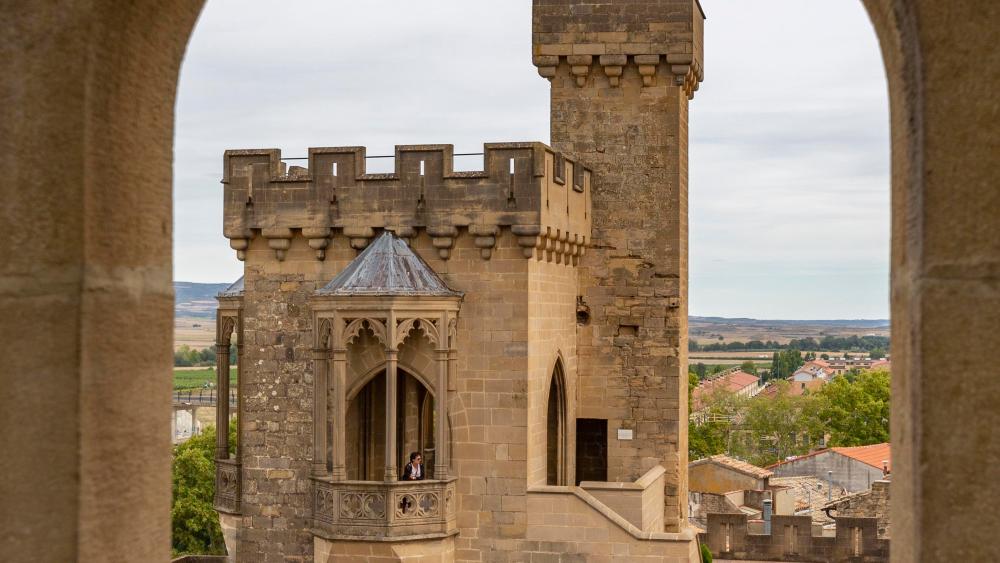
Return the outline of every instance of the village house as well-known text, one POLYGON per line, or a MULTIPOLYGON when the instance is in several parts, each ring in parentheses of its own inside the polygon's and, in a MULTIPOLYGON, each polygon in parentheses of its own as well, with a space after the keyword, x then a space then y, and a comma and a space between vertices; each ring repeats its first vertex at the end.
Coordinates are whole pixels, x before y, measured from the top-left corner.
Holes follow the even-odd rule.
POLYGON ((798 368, 789 379, 795 382, 808 382, 818 380, 827 380, 837 373, 826 360, 818 359, 808 361, 798 368))
POLYGON ((691 412, 696 413, 704 408, 709 398, 720 392, 730 393, 742 397, 751 398, 759 394, 764 387, 759 377, 745 372, 738 368, 731 368, 714 375, 703 381, 693 390, 691 412))
POLYGON ((852 493, 870 489, 873 482, 884 479, 891 471, 890 445, 886 443, 872 445, 851 447, 834 447, 817 451, 777 463, 767 467, 775 476, 782 477, 810 476, 823 479, 852 493))
POLYGON ((867 356, 853 356, 849 353, 842 357, 833 357, 825 361, 827 368, 837 375, 842 374, 853 369, 863 370, 876 369, 889 369, 891 364, 889 359, 873 359, 867 356))

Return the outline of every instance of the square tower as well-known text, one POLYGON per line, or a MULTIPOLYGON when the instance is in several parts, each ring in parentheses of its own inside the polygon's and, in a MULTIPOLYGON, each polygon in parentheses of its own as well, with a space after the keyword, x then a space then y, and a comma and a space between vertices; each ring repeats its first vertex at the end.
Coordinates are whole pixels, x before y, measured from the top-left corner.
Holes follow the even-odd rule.
POLYGON ((684 525, 686 506, 687 343, 688 261, 687 189, 688 103, 702 78, 703 13, 697 0, 584 1, 574 0, 533 0, 533 60, 540 74, 551 81, 551 143, 556 149, 587 162, 596 175, 593 190, 593 238, 580 267, 581 306, 588 309, 591 322, 580 329, 578 345, 580 398, 578 417, 608 421, 607 480, 628 482, 660 462, 667 468, 665 519, 667 529, 677 531, 684 525))

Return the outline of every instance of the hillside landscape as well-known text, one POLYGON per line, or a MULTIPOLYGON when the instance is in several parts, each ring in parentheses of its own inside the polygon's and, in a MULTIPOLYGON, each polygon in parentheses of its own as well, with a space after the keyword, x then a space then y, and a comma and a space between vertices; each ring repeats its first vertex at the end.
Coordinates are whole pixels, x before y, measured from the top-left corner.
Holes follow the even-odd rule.
MULTIPOLYGON (((702 344, 718 342, 774 341, 783 344, 795 339, 812 338, 819 340, 826 336, 889 336, 889 321, 884 319, 802 320, 765 320, 759 319, 689 316, 689 339, 702 344)), ((175 347, 187 345, 193 348, 204 348, 214 345, 216 295, 231 284, 225 283, 175 282, 175 347)), ((746 353, 732 353, 733 359, 746 357, 746 353)), ((710 357, 718 358, 727 354, 715 352, 710 357)), ((698 353, 692 353, 692 360, 700 357, 698 353)))

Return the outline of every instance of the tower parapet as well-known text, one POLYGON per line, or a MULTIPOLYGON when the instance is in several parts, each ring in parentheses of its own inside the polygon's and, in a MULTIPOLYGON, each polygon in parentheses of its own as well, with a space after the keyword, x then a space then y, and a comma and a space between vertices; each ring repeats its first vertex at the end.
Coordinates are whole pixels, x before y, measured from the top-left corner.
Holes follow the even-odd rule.
POLYGON ((697 0, 684 0, 660 0, 629 4, 610 2, 580 3, 568 0, 535 0, 533 14, 533 61, 540 75, 552 80, 561 67, 571 74, 579 87, 595 83, 595 75, 602 78, 596 82, 618 88, 627 68, 633 68, 645 88, 659 84, 681 86, 690 99, 703 79, 703 28, 704 14, 697 0))
POLYGON ((352 248, 365 248, 377 229, 391 230, 403 238, 413 237, 419 229, 427 230, 441 258, 447 259, 461 228, 473 236, 483 258, 489 259, 500 229, 511 229, 526 256, 574 265, 590 240, 591 170, 539 143, 497 143, 485 145, 483 171, 454 171, 452 145, 400 145, 395 148, 395 172, 374 174, 366 171, 366 149, 362 147, 309 148, 308 167, 286 166, 279 149, 228 150, 224 157, 224 233, 242 260, 251 238, 265 237, 280 261, 294 236, 300 232, 321 261, 333 236, 349 237, 352 248))

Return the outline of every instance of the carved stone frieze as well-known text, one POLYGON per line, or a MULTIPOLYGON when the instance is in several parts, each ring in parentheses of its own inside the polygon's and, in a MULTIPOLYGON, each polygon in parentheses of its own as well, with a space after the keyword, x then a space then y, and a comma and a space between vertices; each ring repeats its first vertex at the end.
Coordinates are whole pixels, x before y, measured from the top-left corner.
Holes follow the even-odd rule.
POLYGON ((455 479, 411 482, 338 481, 323 479, 313 479, 314 524, 319 534, 334 538, 369 538, 373 537, 398 538, 454 533, 456 529, 455 479))
POLYGON ((234 460, 216 460, 216 471, 214 505, 217 511, 235 514, 240 514, 241 469, 240 464, 234 460))

